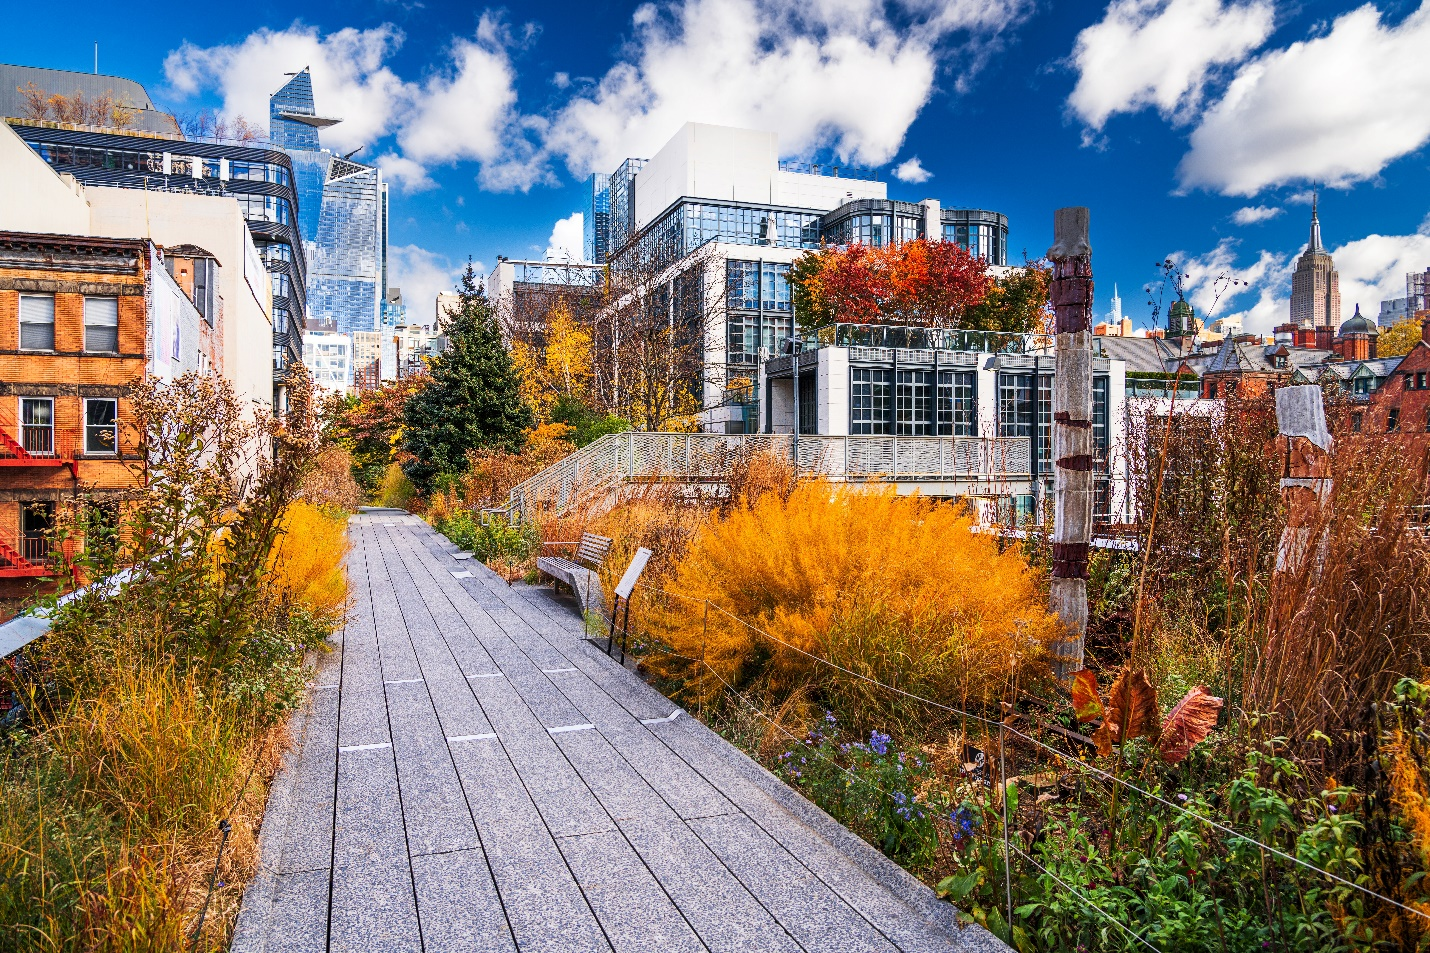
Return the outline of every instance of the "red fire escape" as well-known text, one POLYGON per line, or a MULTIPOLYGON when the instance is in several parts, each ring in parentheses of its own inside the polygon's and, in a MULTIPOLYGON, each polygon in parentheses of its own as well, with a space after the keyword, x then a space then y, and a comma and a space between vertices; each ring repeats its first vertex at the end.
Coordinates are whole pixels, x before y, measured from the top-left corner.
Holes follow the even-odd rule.
MULTIPOLYGON (((52 426, 24 425, 16 428, 13 419, 0 419, 0 467, 39 468, 67 468, 77 479, 79 459, 76 442, 52 426)), ((4 531, 0 529, 0 578, 36 578, 54 575, 51 557, 52 541, 49 537, 26 536, 13 540, 7 539, 4 531)))

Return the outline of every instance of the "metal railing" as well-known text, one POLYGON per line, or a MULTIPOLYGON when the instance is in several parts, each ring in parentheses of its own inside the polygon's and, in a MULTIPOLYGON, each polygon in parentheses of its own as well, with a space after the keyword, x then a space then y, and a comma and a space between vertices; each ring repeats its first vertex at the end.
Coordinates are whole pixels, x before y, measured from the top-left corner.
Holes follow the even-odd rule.
MULTIPOLYGON (((539 507, 562 511, 581 496, 627 482, 660 481, 691 483, 720 483, 727 479, 733 467, 750 454, 762 451, 793 458, 793 435, 626 432, 603 437, 512 489, 505 510, 512 517, 539 507)), ((797 467, 799 474, 818 475, 838 482, 953 481, 994 486, 1010 480, 1025 480, 1031 477, 1031 441, 1027 438, 839 436, 802 435, 799 441, 797 467)))

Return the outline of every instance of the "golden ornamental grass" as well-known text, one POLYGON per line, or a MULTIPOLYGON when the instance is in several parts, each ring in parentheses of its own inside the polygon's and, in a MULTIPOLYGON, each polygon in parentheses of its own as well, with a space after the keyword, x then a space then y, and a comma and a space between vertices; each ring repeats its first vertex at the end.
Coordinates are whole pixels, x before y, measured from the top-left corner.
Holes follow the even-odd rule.
MULTIPOLYGON (((869 686, 818 664, 801 651, 894 686, 953 705, 990 703, 1011 689, 1016 680, 1044 674, 1046 649, 1058 631, 1057 619, 1046 611, 1039 579, 1017 552, 1000 552, 995 539, 971 532, 971 519, 956 505, 884 490, 869 491, 810 480, 787 494, 765 493, 747 507, 735 507, 701 526, 664 586, 683 598, 654 612, 653 624, 677 653, 702 659, 735 685, 761 674, 775 687, 792 688, 812 679, 842 681, 841 688, 860 695, 869 686), (708 625, 697 605, 699 599, 711 602, 708 625), (758 634, 751 626, 767 631, 794 650, 758 634)), ((663 674, 699 678, 698 669, 682 670, 679 660, 646 657, 663 674)), ((697 690, 711 693, 718 687, 707 678, 697 690)))

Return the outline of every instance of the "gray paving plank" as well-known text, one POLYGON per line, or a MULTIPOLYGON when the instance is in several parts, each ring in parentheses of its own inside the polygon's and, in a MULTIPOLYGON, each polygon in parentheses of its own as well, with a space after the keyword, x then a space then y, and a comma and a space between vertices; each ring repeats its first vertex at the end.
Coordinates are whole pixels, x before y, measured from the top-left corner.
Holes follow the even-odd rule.
POLYGON ((335 827, 334 866, 350 868, 399 860, 406 864, 407 848, 393 752, 387 748, 373 750, 343 751, 339 753, 335 827))
POLYGON ((638 817, 622 820, 622 832, 712 953, 793 953, 801 948, 686 824, 676 819, 638 817))
POLYGON ((684 918, 620 833, 607 832, 560 839, 558 845, 614 950, 618 953, 673 953, 705 950, 684 918))
POLYGON ((281 874, 276 877, 263 949, 267 953, 326 953, 328 940, 329 871, 324 869, 281 874))
POLYGON ((389 709, 392 720, 395 757, 408 845, 412 855, 431 854, 477 847, 479 843, 467 804, 448 751, 446 738, 422 682, 388 686, 389 709))
POLYGON ((437 855, 414 857, 412 862, 418 909, 425 953, 496 953, 516 950, 515 943, 484 855, 480 850, 472 849, 437 855))
POLYGON ((410 870, 405 857, 400 861, 365 863, 334 869, 330 931, 330 953, 371 953, 376 950, 421 953, 422 945, 410 870))
POLYGON ((718 858, 751 891, 801 946, 813 953, 850 953, 854 951, 894 951, 893 945, 755 823, 742 815, 728 815, 691 821, 690 826, 718 858))
POLYGON ((464 743, 453 748, 454 758, 482 837, 483 848, 519 948, 523 951, 581 951, 610 950, 596 920, 539 813, 500 744, 492 740, 464 743))

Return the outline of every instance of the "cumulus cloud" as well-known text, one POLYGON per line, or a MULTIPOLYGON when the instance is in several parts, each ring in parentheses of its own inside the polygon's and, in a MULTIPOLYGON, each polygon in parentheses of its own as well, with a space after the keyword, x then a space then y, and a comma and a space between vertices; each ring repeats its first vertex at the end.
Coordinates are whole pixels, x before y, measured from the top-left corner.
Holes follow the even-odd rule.
POLYGON ((548 153, 563 158, 574 175, 610 170, 625 157, 652 155, 684 122, 693 121, 778 131, 783 149, 795 154, 828 147, 848 161, 882 165, 896 154, 908 129, 933 92, 941 51, 956 46, 961 52, 957 83, 966 82, 1002 32, 1019 24, 1031 12, 1032 0, 708 0, 683 0, 665 5, 643 4, 633 15, 634 34, 625 56, 582 95, 575 96, 558 111, 543 138, 548 153))
MULTIPOLYGON (((436 297, 439 292, 451 292, 460 278, 462 269, 443 256, 412 244, 403 246, 391 245, 388 251, 389 286, 395 286, 401 289, 408 320, 413 323, 432 325, 436 315, 436 297)), ((473 263, 477 275, 484 275, 486 270, 483 264, 473 263)))
POLYGON ((241 115, 266 126, 269 115, 268 97, 289 81, 287 74, 310 66, 318 114, 340 118, 344 121, 320 133, 324 145, 341 153, 369 144, 386 135, 407 93, 405 84, 383 63, 403 42, 403 33, 389 23, 366 30, 347 28, 324 36, 315 28, 297 23, 284 30, 260 29, 236 44, 201 47, 187 42, 166 56, 164 67, 167 83, 181 99, 214 90, 222 99, 222 114, 231 119, 241 115))
POLYGON ((1112 115, 1154 107, 1169 118, 1180 118, 1199 103, 1210 75, 1217 67, 1239 62, 1266 40, 1273 28, 1274 10, 1271 0, 1224 4, 1221 0, 1115 0, 1107 6, 1103 20, 1079 33, 1071 58, 1080 77, 1067 103, 1074 114, 1093 130, 1100 130, 1112 115))
POLYGON ((360 31, 350 28, 323 35, 315 28, 298 24, 281 31, 260 29, 239 43, 205 48, 186 43, 165 58, 166 77, 175 95, 187 99, 213 90, 221 97, 223 114, 268 120, 268 97, 287 81, 286 73, 310 66, 317 112, 344 120, 319 134, 323 146, 341 152, 368 145, 395 133, 400 152, 387 152, 376 160, 387 176, 404 189, 419 190, 434 185, 426 172, 432 165, 468 160, 482 163, 481 175, 499 188, 526 188, 540 177, 513 161, 514 147, 522 145, 521 120, 515 113, 515 74, 506 50, 511 41, 498 19, 484 14, 473 38, 456 38, 446 53, 446 63, 421 84, 403 81, 385 63, 400 47, 404 35, 390 24, 360 31))
POLYGON ((896 178, 903 182, 916 184, 928 181, 933 176, 922 165, 918 157, 912 157, 895 167, 893 173, 896 178))
POLYGON ((447 162, 470 159, 485 163, 498 159, 504 148, 504 131, 511 120, 516 101, 515 72, 489 16, 484 15, 475 39, 457 39, 452 45, 449 68, 432 76, 413 96, 413 112, 405 119, 398 138, 405 156, 418 163, 447 162))
POLYGON ((1374 319, 1379 312, 1380 301, 1406 296, 1406 273, 1424 271, 1430 264, 1430 231, 1423 224, 1417 233, 1408 235, 1370 235, 1342 246, 1332 251, 1339 274, 1343 318, 1351 317, 1358 302, 1363 314, 1374 319))
POLYGON ((429 177, 426 169, 422 164, 404 156, 393 153, 387 153, 378 157, 374 162, 382 172, 385 180, 406 192, 416 192, 435 187, 436 183, 429 177))
POLYGON ((1424 105, 1430 94, 1430 5, 1428 1, 1396 26, 1386 26, 1379 11, 1370 3, 1338 18, 1324 34, 1264 54, 1242 65, 1221 99, 1206 112, 1191 136, 1191 148, 1178 167, 1182 185, 1252 196, 1268 186, 1313 178, 1337 187, 1372 178, 1390 162, 1421 147, 1430 137, 1430 112, 1424 105))
POLYGON ((1248 225, 1260 223, 1276 217, 1283 213, 1283 209, 1274 207, 1262 206, 1249 206, 1237 210, 1231 217, 1233 222, 1238 225, 1248 225))
POLYGON ((547 261, 584 262, 584 214, 578 211, 565 218, 558 220, 553 227, 544 256, 547 261))

